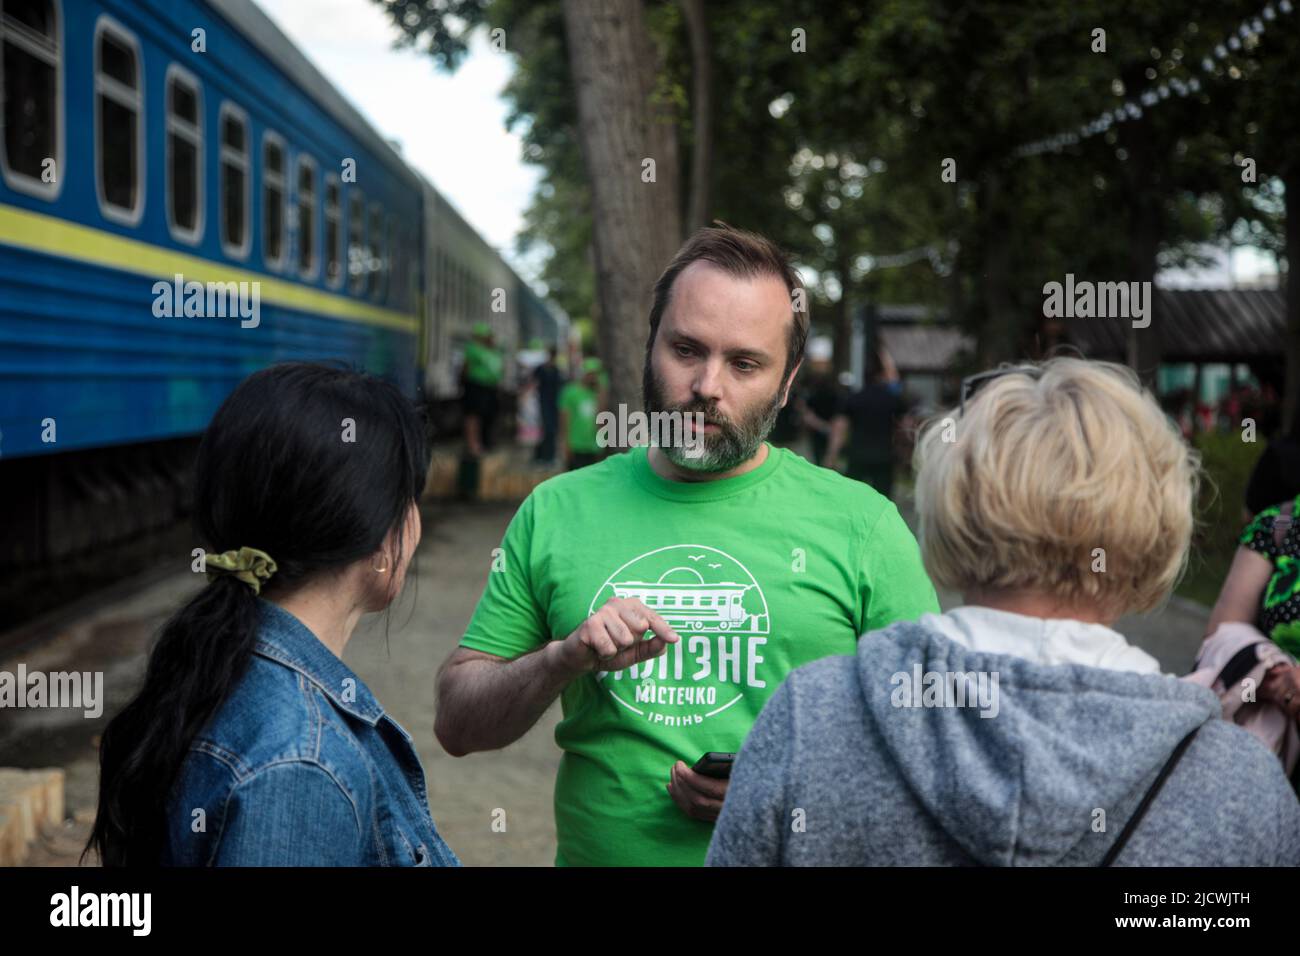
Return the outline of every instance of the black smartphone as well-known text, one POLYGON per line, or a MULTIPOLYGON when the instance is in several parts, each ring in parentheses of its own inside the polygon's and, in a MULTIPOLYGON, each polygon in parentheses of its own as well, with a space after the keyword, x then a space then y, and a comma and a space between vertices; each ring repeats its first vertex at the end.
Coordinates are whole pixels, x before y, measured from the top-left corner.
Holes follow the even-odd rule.
POLYGON ((719 752, 706 752, 697 761, 692 770, 702 775, 718 779, 728 779, 730 775, 732 766, 735 758, 735 753, 719 752))

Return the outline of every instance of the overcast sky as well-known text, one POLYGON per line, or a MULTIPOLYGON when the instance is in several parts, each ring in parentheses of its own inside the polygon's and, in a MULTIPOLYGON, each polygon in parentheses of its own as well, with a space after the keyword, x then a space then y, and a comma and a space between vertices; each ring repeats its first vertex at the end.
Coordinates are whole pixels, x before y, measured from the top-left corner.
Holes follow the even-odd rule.
POLYGON ((520 138, 505 129, 506 106, 499 95, 514 69, 508 54, 491 51, 481 30, 476 34, 468 57, 453 75, 438 70, 427 54, 412 50, 393 51, 392 42, 398 30, 374 0, 255 0, 298 47, 385 137, 400 141, 405 159, 427 176, 483 237, 530 279, 536 272, 514 254, 514 239, 522 225, 522 216, 538 178, 538 168, 522 163, 520 138))

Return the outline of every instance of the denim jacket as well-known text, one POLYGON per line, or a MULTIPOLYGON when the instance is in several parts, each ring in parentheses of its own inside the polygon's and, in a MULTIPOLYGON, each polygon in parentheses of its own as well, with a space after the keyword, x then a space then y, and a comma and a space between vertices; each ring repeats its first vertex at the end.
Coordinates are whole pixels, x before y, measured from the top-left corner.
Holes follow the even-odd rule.
POLYGON ((409 735, 384 710, 362 681, 294 616, 271 602, 259 600, 261 619, 257 643, 246 673, 209 723, 193 741, 169 801, 164 865, 303 866, 457 866, 460 862, 438 834, 428 809, 424 773, 409 735))

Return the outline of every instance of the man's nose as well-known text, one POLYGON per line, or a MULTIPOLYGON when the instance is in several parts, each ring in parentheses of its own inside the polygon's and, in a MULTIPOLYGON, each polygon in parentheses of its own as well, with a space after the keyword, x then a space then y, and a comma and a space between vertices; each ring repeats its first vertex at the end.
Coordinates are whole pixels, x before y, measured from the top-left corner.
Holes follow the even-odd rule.
POLYGON ((714 403, 721 399, 724 364, 720 358, 707 360, 702 366, 693 384, 693 391, 697 397, 714 403))

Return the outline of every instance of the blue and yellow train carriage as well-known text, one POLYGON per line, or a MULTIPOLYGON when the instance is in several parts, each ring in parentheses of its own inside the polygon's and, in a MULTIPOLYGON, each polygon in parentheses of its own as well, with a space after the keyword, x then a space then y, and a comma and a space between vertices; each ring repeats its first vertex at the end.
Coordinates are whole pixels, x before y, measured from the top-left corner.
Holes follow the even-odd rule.
POLYGON ((4 101, 0 148, 0 463, 9 479, 0 509, 6 564, 85 548, 95 537, 129 533, 122 526, 85 527, 74 501, 97 495, 105 511, 153 511, 159 482, 179 486, 174 441, 196 436, 234 385, 252 370, 285 359, 337 359, 363 366, 416 393, 420 374, 423 222, 421 182, 408 166, 252 3, 242 0, 0 0, 0 70, 4 101), (205 290, 210 282, 242 291, 245 312, 256 296, 258 316, 186 313, 174 292, 205 290), (152 469, 159 481, 140 483, 121 476, 152 469))

